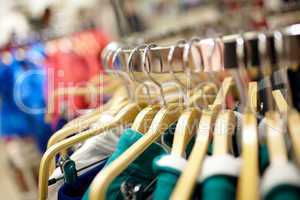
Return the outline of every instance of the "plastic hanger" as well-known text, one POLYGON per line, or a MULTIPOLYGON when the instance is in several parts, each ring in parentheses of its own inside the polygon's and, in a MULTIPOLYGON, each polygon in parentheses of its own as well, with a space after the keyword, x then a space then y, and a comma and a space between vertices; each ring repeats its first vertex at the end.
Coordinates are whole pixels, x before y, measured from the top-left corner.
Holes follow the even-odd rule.
MULTIPOLYGON (((135 118, 142 108, 147 105, 144 103, 130 101, 127 105, 122 108, 114 118, 111 123, 104 124, 94 128, 89 129, 72 137, 59 142, 50 147, 44 154, 41 160, 39 175, 39 200, 43 200, 47 198, 48 184, 49 170, 50 164, 53 158, 60 152, 74 145, 84 141, 92 137, 110 129, 120 126, 120 125, 132 123, 135 118)), ((119 49, 115 55, 121 51, 119 49)))

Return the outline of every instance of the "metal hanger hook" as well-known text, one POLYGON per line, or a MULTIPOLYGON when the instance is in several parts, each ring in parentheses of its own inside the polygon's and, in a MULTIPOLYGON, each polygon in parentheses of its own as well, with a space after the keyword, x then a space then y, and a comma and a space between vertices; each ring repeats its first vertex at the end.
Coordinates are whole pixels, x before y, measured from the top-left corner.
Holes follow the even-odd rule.
POLYGON ((267 63, 271 65, 270 59, 269 61, 267 53, 268 46, 267 35, 264 33, 259 33, 258 36, 258 49, 260 62, 259 67, 262 73, 264 80, 263 80, 265 84, 264 84, 267 94, 266 98, 267 100, 267 105, 269 110, 274 110, 274 107, 272 93, 272 84, 269 75, 265 73, 264 67, 267 67, 267 63))
MULTIPOLYGON (((174 56, 176 49, 183 45, 187 44, 187 41, 185 40, 181 40, 176 43, 176 44, 171 46, 168 55, 168 64, 170 71, 171 74, 174 79, 175 82, 180 86, 180 90, 182 94, 184 99, 184 103, 187 108, 188 106, 188 96, 186 86, 180 80, 176 75, 173 69, 172 65, 174 60, 174 56)), ((185 65, 183 60, 182 66, 182 70, 185 72, 186 72, 185 65)), ((184 55, 184 50, 183 53, 184 55)))
MULTIPOLYGON (((151 72, 152 67, 151 66, 151 62, 150 53, 151 49, 157 47, 157 45, 152 43, 152 44, 147 45, 144 50, 142 57, 142 69, 143 71, 152 83, 159 88, 159 90, 161 97, 162 102, 165 107, 167 106, 167 103, 165 98, 163 89, 160 83, 152 77, 151 72), (146 60, 147 58, 147 62, 146 60)), ((159 54, 160 67, 162 71, 163 68, 163 63, 161 54, 159 54)))
POLYGON ((248 80, 242 81, 245 79, 247 79, 246 75, 245 52, 244 54, 245 46, 245 40, 242 34, 236 38, 236 46, 237 64, 237 68, 238 69, 234 70, 234 77, 240 96, 241 107, 242 109, 241 111, 243 112, 245 107, 247 106, 247 98, 246 94, 248 94, 248 90, 247 85, 249 85, 244 82, 248 82, 248 80))
POLYGON ((289 105, 292 105, 291 99, 292 101, 292 96, 290 84, 288 79, 287 68, 285 65, 286 64, 285 60, 284 47, 283 35, 281 31, 275 31, 274 33, 274 37, 275 49, 279 71, 281 77, 287 91, 287 101, 289 105))
POLYGON ((132 95, 130 87, 128 85, 128 81, 130 85, 130 80, 128 79, 128 75, 127 77, 124 73, 123 74, 121 70, 115 70, 116 66, 116 61, 121 52, 122 52, 123 48, 121 47, 117 49, 113 54, 112 60, 111 62, 111 66, 115 69, 111 70, 108 71, 110 71, 118 75, 118 76, 123 83, 126 89, 128 97, 131 100, 133 100, 133 95, 132 95))
MULTIPOLYGON (((140 51, 140 50, 146 48, 147 46, 146 44, 142 44, 133 49, 130 54, 128 60, 128 65, 127 63, 128 69, 129 77, 131 77, 132 81, 140 83, 146 90, 148 98, 148 103, 149 105, 153 104, 151 100, 150 89, 148 85, 143 81, 142 80, 138 80, 135 76, 133 70, 133 62, 134 56, 140 56, 141 58, 140 51)), ((148 57, 148 62, 150 62, 149 58, 148 57)), ((144 65, 144 63, 140 63, 143 65, 144 65)), ((138 89, 138 87, 134 88, 137 89, 138 89)), ((136 95, 135 96, 136 98, 136 95)))

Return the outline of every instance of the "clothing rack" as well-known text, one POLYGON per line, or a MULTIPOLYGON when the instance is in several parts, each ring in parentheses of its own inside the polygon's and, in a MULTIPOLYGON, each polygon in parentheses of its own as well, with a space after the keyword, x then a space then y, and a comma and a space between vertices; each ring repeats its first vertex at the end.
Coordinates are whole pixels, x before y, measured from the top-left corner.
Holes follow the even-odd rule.
MULTIPOLYGON (((258 38, 260 34, 264 34, 267 39, 267 52, 272 64, 276 64, 278 59, 276 59, 276 51, 274 45, 274 35, 275 31, 279 31, 282 35, 285 60, 288 60, 291 65, 296 65, 300 62, 300 57, 298 53, 300 49, 300 24, 295 24, 279 30, 274 30, 263 32, 251 31, 253 32, 246 32, 242 34, 236 34, 213 38, 203 38, 203 40, 211 39, 213 42, 219 40, 223 41, 224 47, 223 53, 224 63, 224 67, 228 69, 234 68, 238 68, 237 54, 236 47, 238 38, 243 38, 244 42, 250 46, 251 52, 247 52, 245 47, 244 51, 246 51, 246 57, 250 55, 251 66, 258 66, 260 63, 260 58, 258 50, 258 45, 259 41, 258 38)), ((172 45, 168 46, 158 46, 151 49, 151 54, 157 54, 162 56, 163 66, 167 66, 167 56, 170 49, 172 45)), ((152 73, 162 73, 169 72, 169 70, 163 67, 162 69, 159 67, 154 66, 150 69, 152 73)), ((124 48, 120 50, 120 56, 128 57, 134 48, 124 48)), ((134 71, 138 72, 142 72, 142 67, 136 65, 134 71)), ((183 51, 184 45, 178 45, 178 51, 183 51)), ((141 47, 139 51, 145 51, 141 47)), ((157 37, 157 34, 152 37, 157 37)))

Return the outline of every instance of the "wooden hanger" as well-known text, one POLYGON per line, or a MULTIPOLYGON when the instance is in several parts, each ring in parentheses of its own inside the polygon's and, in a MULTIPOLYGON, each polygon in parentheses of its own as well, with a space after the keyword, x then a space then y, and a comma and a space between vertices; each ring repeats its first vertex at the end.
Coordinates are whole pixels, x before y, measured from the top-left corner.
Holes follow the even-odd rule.
POLYGON ((148 131, 144 135, 144 136, 135 143, 122 154, 119 158, 115 160, 108 166, 99 173, 94 179, 91 185, 90 195, 90 199, 94 200, 99 199, 104 199, 105 197, 106 191, 108 187, 113 180, 117 176, 124 170, 145 150, 154 142, 158 139, 165 130, 175 122, 176 122, 183 110, 183 105, 177 104, 172 104, 165 107, 158 111, 158 112, 155 116, 148 131))
POLYGON ((228 77, 223 80, 222 85, 215 99, 213 105, 209 106, 209 110, 202 110, 202 115, 200 119, 199 126, 197 132, 196 140, 184 171, 182 173, 170 198, 173 200, 189 199, 191 196, 198 176, 201 169, 202 163, 207 151, 208 146, 211 136, 213 124, 215 124, 216 119, 219 112, 221 108, 221 104, 220 103, 224 102, 228 93, 233 80, 231 77, 228 77))
POLYGON ((280 112, 281 112, 284 118, 286 114, 287 115, 287 119, 289 134, 291 138, 293 152, 298 166, 300 166, 300 136, 299 132, 300 128, 300 118, 299 114, 296 110, 292 109, 290 109, 287 102, 283 96, 280 90, 276 90, 272 93, 276 104, 280 112))
POLYGON ((104 124, 98 127, 92 128, 86 131, 80 133, 70 138, 61 141, 51 146, 44 154, 41 160, 39 175, 39 200, 43 200, 47 198, 48 185, 49 171, 50 164, 52 159, 61 151, 92 137, 110 129, 115 128, 121 125, 132 123, 135 118, 142 108, 145 107, 145 104, 135 103, 130 103, 124 107, 114 118, 111 123, 104 124))
POLYGON ((286 162, 288 161, 287 152, 285 145, 284 137, 283 132, 283 127, 282 120, 279 113, 274 111, 270 111, 266 113, 266 134, 268 150, 270 155, 270 161, 271 163, 279 161, 282 162, 286 162))
MULTIPOLYGON (((98 109, 96 112, 89 115, 81 121, 80 122, 78 118, 77 124, 76 121, 72 122, 74 123, 64 127, 58 131, 53 134, 48 140, 47 149, 51 147, 51 146, 68 137, 89 127, 99 119, 101 114, 102 113, 106 110, 110 110, 109 111, 110 114, 114 115, 118 112, 127 104, 128 104, 126 100, 128 98, 123 95, 122 96, 124 90, 118 90, 116 93, 108 103, 108 107, 102 110, 98 109)), ((50 173, 54 172, 55 166, 55 160, 53 160, 51 165, 50 168, 50 173)), ((61 154, 65 154, 65 152, 61 152, 61 154)))
MULTIPOLYGON (((203 101, 204 92, 201 89, 196 92, 190 100, 191 102, 196 103, 196 105, 192 104, 193 105, 188 105, 190 91, 188 87, 182 87, 183 83, 178 80, 175 73, 171 73, 176 81, 181 87, 183 94, 186 98, 184 98, 186 107, 186 109, 180 117, 179 117, 174 134, 173 142, 171 150, 171 155, 176 155, 180 157, 183 157, 185 153, 186 147, 191 139, 197 127, 194 125, 199 124, 201 114, 200 107, 196 106, 199 102, 194 98, 198 98, 201 104, 200 105, 204 107, 208 107, 207 101, 203 101)), ((192 74, 192 70, 188 66, 190 59, 191 54, 190 53, 194 42, 199 42, 198 39, 193 39, 187 43, 184 40, 185 46, 183 53, 183 68, 187 76, 188 80, 187 82, 189 87, 191 84, 192 74)), ((169 64, 171 65, 174 52, 175 53, 176 45, 170 50, 168 58, 169 58, 169 64)), ((180 40, 177 44, 181 44, 180 40)), ((199 54, 200 56, 200 51, 199 54)))
MULTIPOLYGON (((68 138, 57 143, 51 146, 44 154, 41 161, 39 175, 39 199, 45 199, 47 196, 48 186, 47 182, 48 180, 51 161, 58 153, 74 145, 84 141, 87 139, 92 137, 103 132, 121 125, 128 124, 132 123, 138 114, 146 105, 144 102, 138 102, 136 103, 130 103, 123 108, 115 117, 112 122, 99 127, 89 129, 72 137, 68 138)), ((156 131, 159 132, 158 128, 165 128, 166 122, 169 120, 173 119, 173 115, 168 117, 168 115, 164 115, 164 112, 178 110, 178 113, 182 108, 179 106, 175 107, 173 103, 172 106, 165 109, 160 110, 162 120, 161 121, 162 124, 150 125, 155 127, 151 128, 153 129, 157 127, 156 131)), ((158 120, 157 119, 156 124, 158 120)))
POLYGON ((300 136, 299 132, 300 128, 300 118, 299 113, 295 110, 289 110, 288 120, 288 124, 289 134, 290 134, 293 148, 293 150, 297 164, 300 168, 300 136))
MULTIPOLYGON (((160 110, 158 112, 155 116, 148 131, 144 135, 141 139, 140 139, 124 152, 119 158, 115 160, 95 177, 91 185, 90 195, 90 199, 94 200, 99 199, 104 199, 108 188, 110 184, 114 179, 117 176, 124 170, 141 154, 154 142, 163 134, 165 130, 178 120, 179 116, 183 113, 184 107, 182 104, 174 103, 176 104, 171 104, 164 107, 160 110)), ((192 105, 195 102, 191 102, 192 105)))
POLYGON ((201 168, 203 160, 206 155, 207 149, 211 134, 211 128, 214 123, 218 113, 220 109, 220 106, 214 108, 217 109, 209 110, 203 110, 197 131, 197 137, 185 169, 181 175, 172 194, 171 199, 189 199, 193 192, 195 184, 201 168))
POLYGON ((198 124, 201 114, 199 108, 188 108, 187 110, 183 112, 183 114, 179 117, 174 134, 173 145, 172 144, 171 154, 180 156, 180 157, 184 156, 186 147, 188 144, 193 135, 194 130, 196 127, 194 126, 196 121, 198 124))
POLYGON ((273 90, 272 93, 274 99, 278 109, 281 113, 286 114, 287 114, 287 112, 289 108, 287 101, 285 99, 282 94, 280 90, 273 90))
POLYGON ((236 125, 235 115, 234 115, 233 111, 229 110, 221 110, 218 115, 215 125, 213 136, 213 156, 220 156, 225 155, 230 152, 231 144, 231 139, 234 132, 234 128, 236 125))
POLYGON ((241 200, 251 199, 255 200, 259 199, 259 181, 258 146, 258 135, 256 114, 257 108, 257 82, 250 82, 248 92, 248 104, 243 115, 242 128, 242 154, 243 164, 241 168, 240 176, 238 181, 237 198, 241 200))
MULTIPOLYGON (((43 200, 47 198, 48 185, 49 171, 51 162, 55 157, 58 153, 69 148, 74 145, 84 141, 92 137, 110 129, 123 125, 125 125, 133 122, 138 113, 147 105, 143 102, 130 102, 122 108, 114 118, 111 123, 109 123, 92 128, 78 134, 74 136, 61 141, 51 146, 44 154, 41 160, 40 166, 39 177, 39 200, 43 200)), ((113 55, 115 60, 116 56, 119 51, 118 51, 113 55)), ((131 84, 134 87, 133 81, 131 84)), ((128 87, 128 91, 130 90, 128 87)))

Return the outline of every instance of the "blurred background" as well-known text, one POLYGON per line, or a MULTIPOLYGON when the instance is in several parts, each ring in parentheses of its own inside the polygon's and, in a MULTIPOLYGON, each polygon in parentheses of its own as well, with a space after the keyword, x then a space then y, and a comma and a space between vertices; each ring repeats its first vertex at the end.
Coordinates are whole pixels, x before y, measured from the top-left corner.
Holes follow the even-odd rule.
POLYGON ((134 45, 145 42, 167 43, 178 40, 179 35, 163 40, 164 33, 168 35, 181 29, 183 37, 192 36, 188 34, 191 27, 198 27, 202 36, 221 35, 251 30, 263 30, 267 28, 271 29, 299 22, 300 18, 300 1, 294 0, 127 0, 38 0, 0 0, 0 97, 1 101, 0 120, 0 189, 1 199, 36 199, 38 170, 41 155, 45 150, 49 137, 70 120, 103 104, 111 97, 112 91, 104 90, 109 85, 113 85, 114 80, 103 78, 98 78, 104 71, 100 59, 101 52, 110 41, 119 41, 129 45, 134 45), (87 95, 79 89, 100 86, 103 90, 87 95))

